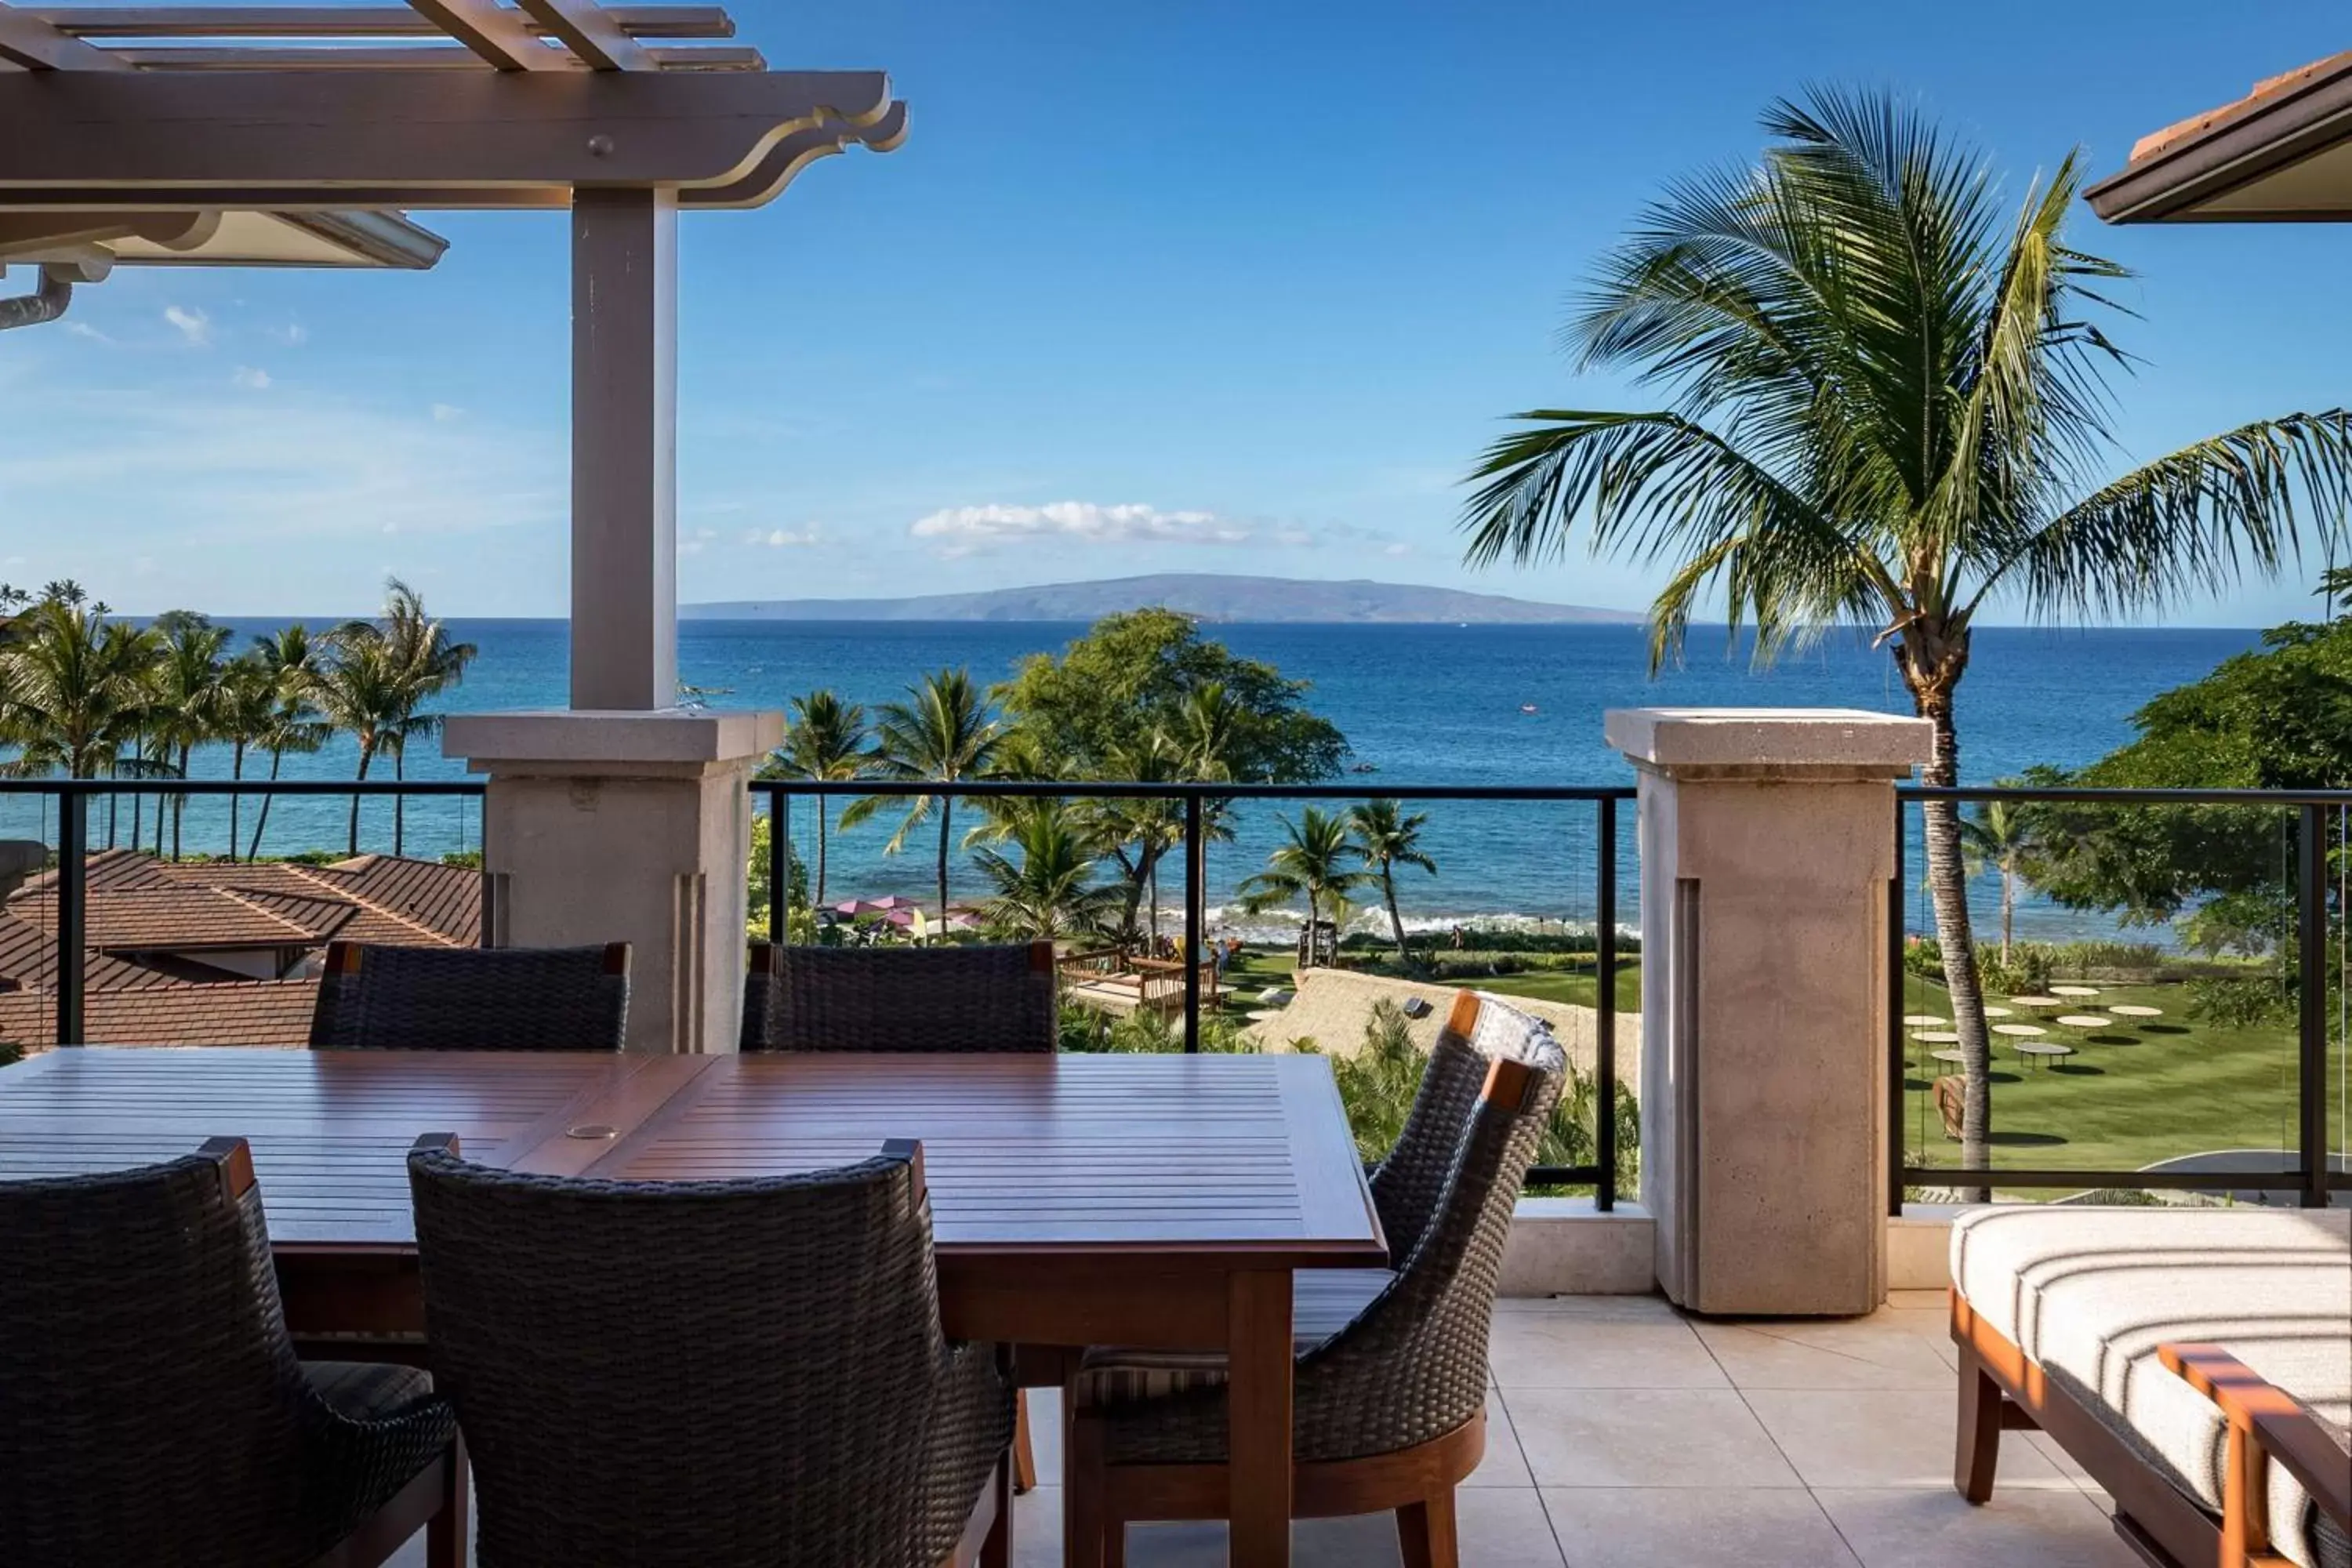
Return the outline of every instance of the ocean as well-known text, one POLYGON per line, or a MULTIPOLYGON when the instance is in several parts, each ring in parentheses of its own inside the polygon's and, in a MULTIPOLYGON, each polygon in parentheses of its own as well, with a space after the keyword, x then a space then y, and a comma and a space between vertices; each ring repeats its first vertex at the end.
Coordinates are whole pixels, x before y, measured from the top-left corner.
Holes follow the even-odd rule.
MULTIPOLYGON (((1696 630, 1682 663, 1651 677, 1644 628, 1625 626, 1232 625, 1204 628, 1233 649, 1311 684, 1306 701, 1346 734, 1368 795, 1385 784, 1629 784, 1632 770, 1602 743, 1603 710, 1630 706, 1835 706, 1908 712, 1890 657, 1858 636, 1840 636, 1759 671, 1719 627, 1696 630)), ((2260 640, 2251 629, 2078 629, 1980 628, 1958 702, 1964 778, 1984 784, 2038 763, 2081 765, 2131 738, 2130 714, 2154 694, 2194 679, 2260 640)), ((1041 623, 785 623, 694 621, 680 624, 681 677, 719 706, 782 708, 791 696, 827 686, 868 707, 897 698, 922 672, 959 665, 992 682, 1028 653, 1059 648, 1085 627, 1041 623)), ((1474 917, 1587 922, 1594 910, 1592 806, 1431 802, 1425 840, 1438 873, 1406 872, 1398 889, 1409 924, 1427 929, 1474 917)), ((568 625, 558 620, 451 621, 451 632, 481 650, 463 682, 440 706, 449 712, 564 705, 568 625)), ((929 891, 932 877, 928 851, 885 858, 889 816, 832 845, 828 899, 929 891)), ((1210 850, 1210 901, 1224 908, 1241 879, 1260 868, 1286 805, 1253 803, 1238 813, 1235 837, 1210 850)), ((264 853, 343 847, 346 805, 329 799, 280 799, 271 808, 264 853)), ((418 799, 404 808, 401 847, 425 856, 478 847, 479 823, 472 802, 418 799)), ((185 850, 219 853, 228 842, 226 802, 189 800, 181 833, 185 850)), ((341 737, 316 756, 286 758, 286 777, 350 778, 357 748, 341 737)), ((2019 919, 2024 935, 2105 934, 2107 927, 2080 915, 2029 904, 2019 919)), ((37 805, 22 797, 0 801, 0 837, 47 837, 37 805)), ((392 804, 370 800, 363 810, 362 847, 392 847, 392 804)), ((409 778, 465 777, 433 742, 405 760, 409 778)), ((1633 921, 1633 825, 1627 811, 1622 830, 1622 918, 1633 921)), ((793 839, 803 860, 814 860, 814 813, 804 803, 793 813, 793 839)), ((227 776, 226 748, 199 753, 197 774, 227 776)), ((235 621, 236 647, 282 622, 235 621)), ((113 831, 127 837, 131 809, 126 801, 113 814, 113 831)), ((93 805, 93 841, 105 842, 107 811, 93 805)), ((962 867, 958 889, 977 892, 979 873, 962 867)), ((240 813, 249 837, 254 805, 240 813)))

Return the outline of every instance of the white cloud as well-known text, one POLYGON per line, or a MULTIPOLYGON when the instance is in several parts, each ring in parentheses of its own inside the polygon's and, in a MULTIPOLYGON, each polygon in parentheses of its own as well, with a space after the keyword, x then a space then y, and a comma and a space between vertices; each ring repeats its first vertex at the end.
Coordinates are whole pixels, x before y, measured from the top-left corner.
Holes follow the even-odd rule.
POLYGON ((1392 557, 1401 557, 1412 553, 1412 546, 1406 542, 1399 542, 1385 546, 1382 551, 1383 555, 1392 557))
POLYGON ((64 329, 67 333, 101 343, 111 343, 116 341, 106 333, 85 321, 75 320, 69 320, 64 323, 64 329))
POLYGON ((283 326, 264 329, 267 334, 274 341, 289 347, 299 347, 308 342, 310 335, 307 328, 299 322, 290 322, 283 326))
POLYGON ((803 531, 796 532, 779 528, 763 531, 756 529, 747 531, 743 536, 743 543, 774 548, 812 547, 821 542, 817 525, 812 522, 803 531))
POLYGON ((1158 543, 1214 545, 1241 543, 1252 537, 1249 528, 1202 510, 1165 511, 1149 505, 1061 501, 1035 507, 996 504, 944 509, 918 519, 908 530, 912 537, 936 542, 941 555, 955 556, 1034 540, 1105 543, 1158 543))
POLYGON ((231 381, 236 386, 250 390, 261 390, 268 388, 273 384, 268 372, 259 368, 247 366, 237 366, 233 372, 231 381))
POLYGON ((690 536, 681 538, 678 547, 681 553, 694 555, 702 553, 710 542, 718 537, 718 530, 707 528, 697 528, 690 536))
POLYGON ((435 402, 429 405, 429 414, 434 422, 446 424, 456 422, 463 416, 465 411, 458 406, 445 403, 435 402))
POLYGON ((166 307, 163 313, 164 320, 180 332, 188 345, 198 347, 208 346, 212 341, 213 331, 211 319, 204 310, 173 304, 166 307))

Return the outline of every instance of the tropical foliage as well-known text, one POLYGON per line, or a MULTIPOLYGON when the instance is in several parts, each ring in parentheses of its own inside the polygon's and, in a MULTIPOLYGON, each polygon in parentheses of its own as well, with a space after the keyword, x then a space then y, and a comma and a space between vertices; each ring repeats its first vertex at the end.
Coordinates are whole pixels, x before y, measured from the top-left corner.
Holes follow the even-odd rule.
MULTIPOLYGON (((2084 179, 2081 154, 2070 153, 2010 207, 1986 163, 1893 96, 1821 91, 1763 116, 1772 144, 1759 165, 1723 168, 1675 183, 1605 261, 1564 332, 1578 369, 1620 373, 1661 397, 1646 409, 1539 409, 1486 454, 1465 519, 1473 562, 1553 560, 1579 537, 1597 551, 1673 568, 1652 609, 1654 660, 1675 655, 1693 616, 1712 604, 1753 632, 1759 660, 1841 622, 1869 627, 1888 647, 1917 711, 1936 728, 1930 783, 1956 783, 1961 765, 1954 704, 1978 617, 1990 606, 2029 617, 2117 616, 2147 611, 2248 573, 2268 576, 2294 557, 2299 540, 2339 528, 2352 487, 2352 417, 2340 408, 2249 422, 2113 477, 2115 409, 2105 377, 2124 358, 2100 321, 2123 267, 2081 249, 2067 235, 2084 179)), ((1930 884, 1967 1084, 1962 1162, 1981 1168, 1990 1157, 1989 1042, 1970 929, 1958 811, 1941 801, 1926 810, 1930 884)))
MULTIPOLYGON (((16 611, 0 627, 0 742, 14 749, 5 769, 18 775, 180 779, 189 777, 200 748, 227 747, 232 779, 243 779, 251 755, 267 752, 275 781, 286 756, 316 752, 337 732, 357 742, 359 778, 388 756, 398 777, 409 742, 436 733, 441 720, 425 705, 459 681, 477 650, 450 637, 414 589, 393 578, 382 618, 348 622, 319 636, 299 623, 257 639, 242 653, 230 649, 231 630, 194 611, 171 610, 143 627, 123 621, 70 581, 48 584, 37 597, 0 586, 0 606, 16 611)), ((181 856, 183 799, 170 798, 155 811, 153 847, 174 858, 181 856)), ((231 795, 228 851, 239 854, 242 801, 231 795)), ((245 855, 258 855, 269 812, 266 794, 245 855)), ((134 797, 131 841, 142 847, 145 831, 144 798, 134 797)), ((404 814, 394 798, 394 851, 403 849, 404 814)), ((359 850, 359 805, 351 805, 350 851, 359 850)), ((117 829, 110 810, 109 843, 117 829)))

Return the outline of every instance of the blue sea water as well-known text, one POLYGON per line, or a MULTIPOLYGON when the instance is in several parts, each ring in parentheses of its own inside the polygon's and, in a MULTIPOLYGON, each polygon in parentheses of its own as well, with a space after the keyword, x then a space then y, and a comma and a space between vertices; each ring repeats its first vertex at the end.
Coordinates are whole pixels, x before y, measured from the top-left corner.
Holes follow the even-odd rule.
MULTIPOLYGON (((1629 784, 1631 769, 1601 742, 1603 710, 1628 706, 1837 706, 1908 711, 1889 656, 1857 636, 1839 636, 1759 671, 1720 628, 1699 628, 1680 664, 1651 676, 1644 628, 1629 626, 1520 626, 1222 625, 1208 634, 1311 685, 1306 700, 1348 736, 1368 795, 1383 784, 1629 784)), ((2259 640, 2251 629, 2075 629, 1980 628, 1958 702, 1964 778, 1984 784, 2037 763, 2082 764, 2132 737, 2128 716, 2152 695, 2194 679, 2259 640)), ((898 697, 922 672, 959 665, 992 682, 1029 653, 1056 649, 1085 629, 1076 625, 1000 623, 788 623, 688 621, 681 624, 681 679, 713 693, 712 705, 782 708, 791 696, 827 686, 868 707, 898 697)), ((1594 903, 1592 806, 1430 803, 1427 839, 1440 871, 1402 881, 1400 900, 1416 924, 1481 913, 1589 921, 1594 903)), ((481 650, 446 711, 563 705, 569 626, 562 621, 453 621, 450 630, 481 650)), ((923 891, 930 886, 929 856, 882 857, 887 821, 834 841, 829 897, 923 891)), ((332 800, 280 800, 272 807, 265 852, 343 846, 346 805, 332 800)), ((1225 903, 1238 879, 1261 867, 1283 805, 1243 811, 1235 839, 1212 849, 1210 900, 1225 903)), ((479 843, 473 804, 418 800, 404 811, 403 848, 432 855, 479 843)), ((218 852, 226 843, 226 805, 202 798, 189 802, 182 829, 186 848, 218 852)), ((341 738, 318 755, 286 759, 287 777, 350 778, 356 747, 341 738)), ((434 742, 404 760, 410 778, 464 777, 434 742)), ((389 849, 394 827, 389 802, 369 802, 363 816, 363 846, 389 849)), ((36 806, 21 799, 0 803, 0 835, 33 833, 36 806)), ((814 858, 814 815, 803 802, 792 819, 801 855, 814 858)), ((218 747, 198 758, 197 773, 226 777, 229 756, 218 747)), ((1627 813, 1620 858, 1630 890, 1633 831, 1627 813)), ((278 623, 236 622, 237 646, 278 623)), ((118 806, 115 831, 128 835, 129 804, 118 806)), ((958 886, 976 889, 977 873, 961 869, 958 886)))

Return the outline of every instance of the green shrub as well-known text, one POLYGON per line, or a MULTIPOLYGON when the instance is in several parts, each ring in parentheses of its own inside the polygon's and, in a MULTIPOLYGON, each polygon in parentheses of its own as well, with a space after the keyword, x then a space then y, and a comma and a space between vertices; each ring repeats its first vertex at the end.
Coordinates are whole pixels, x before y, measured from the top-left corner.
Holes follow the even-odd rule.
POLYGON ((1938 984, 1944 984, 1946 980, 1938 940, 1932 938, 1921 938, 1907 942, 1904 950, 1903 960, 1906 970, 1915 975, 1938 984))
POLYGON ((2187 983, 2191 998, 2191 1016, 2218 1027, 2241 1028, 2286 1021, 2292 1015, 2291 999, 2274 979, 2196 979, 2187 983))
POLYGON ((2004 963, 1996 946, 1980 946, 1978 951, 1978 967, 1983 988, 1987 993, 2008 994, 2031 994, 2042 991, 2050 982, 2053 968, 2051 949, 2037 943, 2013 943, 2009 960, 2004 963))

